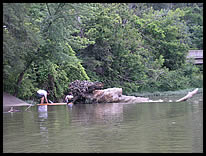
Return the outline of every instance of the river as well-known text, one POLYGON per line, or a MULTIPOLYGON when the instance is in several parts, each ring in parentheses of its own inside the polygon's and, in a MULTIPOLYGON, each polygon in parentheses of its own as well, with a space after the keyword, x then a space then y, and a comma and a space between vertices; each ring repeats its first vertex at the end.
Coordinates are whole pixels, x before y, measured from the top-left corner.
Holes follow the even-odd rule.
MULTIPOLYGON (((28 107, 18 107, 20 112, 9 113, 5 112, 3 114, 3 152, 6 153, 203 153, 203 94, 197 94, 191 99, 185 102, 177 103, 166 103, 168 102, 160 103, 122 104, 115 103, 95 104, 83 104, 75 105, 71 108, 65 105, 59 106, 43 106, 39 107, 35 106, 31 107, 28 111, 23 111, 28 107)), ((174 99, 178 99, 180 97, 174 97, 174 99)))

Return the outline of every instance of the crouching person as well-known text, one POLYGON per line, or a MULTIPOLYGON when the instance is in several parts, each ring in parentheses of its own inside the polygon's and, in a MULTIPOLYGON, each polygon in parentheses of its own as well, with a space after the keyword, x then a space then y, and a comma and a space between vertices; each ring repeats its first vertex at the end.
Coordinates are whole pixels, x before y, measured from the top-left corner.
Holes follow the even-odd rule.
POLYGON ((47 95, 50 95, 48 94, 50 93, 45 90, 41 90, 41 89, 37 91, 37 98, 41 98, 41 104, 45 103, 44 102, 44 99, 48 105, 47 95))
POLYGON ((65 100, 68 106, 69 105, 73 105, 73 96, 71 92, 65 97, 65 100))

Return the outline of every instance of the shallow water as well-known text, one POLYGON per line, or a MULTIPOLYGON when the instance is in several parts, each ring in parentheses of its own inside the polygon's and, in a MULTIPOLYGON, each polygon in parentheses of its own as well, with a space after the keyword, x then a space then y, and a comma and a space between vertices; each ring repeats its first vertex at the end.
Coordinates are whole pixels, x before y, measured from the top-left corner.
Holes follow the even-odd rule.
POLYGON ((203 152, 203 105, 202 94, 197 94, 195 97, 186 102, 176 103, 153 103, 131 104, 89 104, 75 105, 71 108, 67 106, 41 106, 41 108, 36 106, 31 107, 27 112, 23 111, 28 107, 17 107, 22 112, 8 113, 3 113, 3 152, 6 153, 82 153, 132 153, 132 152, 139 153, 168 153, 183 152, 189 153, 194 152, 196 153, 203 152))

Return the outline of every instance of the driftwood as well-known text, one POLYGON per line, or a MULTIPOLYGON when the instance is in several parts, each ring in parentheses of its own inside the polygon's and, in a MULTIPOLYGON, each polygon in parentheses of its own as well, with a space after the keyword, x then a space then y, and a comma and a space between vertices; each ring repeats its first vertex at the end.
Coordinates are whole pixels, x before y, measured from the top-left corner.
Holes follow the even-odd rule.
POLYGON ((190 98, 196 94, 197 94, 198 90, 198 88, 196 88, 196 89, 191 92, 190 92, 185 96, 182 98, 178 100, 176 100, 176 102, 180 102, 188 100, 190 98))
MULTIPOLYGON (((140 97, 130 96, 122 95, 122 88, 107 88, 109 89, 99 90, 95 90, 93 93, 92 99, 93 97, 94 99, 92 100, 98 103, 137 103, 154 102, 175 102, 173 101, 163 101, 162 99, 156 100, 151 100, 148 98, 140 97)), ((180 99, 175 101, 176 102, 180 102, 185 101, 194 96, 198 92, 198 88, 193 91, 188 93, 187 95, 180 99)))
MULTIPOLYGON (((70 82, 69 88, 72 93, 74 97, 73 103, 75 104, 78 103, 133 103, 152 102, 167 102, 160 99, 158 100, 150 100, 149 98, 130 96, 122 95, 122 88, 114 88, 102 89, 103 87, 103 83, 99 82, 97 82, 83 81, 77 80, 71 83, 70 82)), ((175 101, 176 102, 180 102, 188 100, 190 98, 196 94, 197 94, 198 90, 198 88, 193 91, 188 93, 187 95, 182 98, 175 101)), ((173 101, 168 101, 171 102, 173 101)))

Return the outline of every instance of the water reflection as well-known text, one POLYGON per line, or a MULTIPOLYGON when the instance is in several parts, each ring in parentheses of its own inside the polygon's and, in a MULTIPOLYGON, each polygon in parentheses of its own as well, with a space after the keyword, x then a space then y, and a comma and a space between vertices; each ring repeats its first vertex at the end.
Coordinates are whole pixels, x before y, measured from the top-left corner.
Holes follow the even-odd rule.
POLYGON ((66 105, 56 106, 31 107, 31 111, 25 111, 14 113, 12 118, 10 113, 4 113, 4 124, 3 128, 4 136, 3 145, 4 152, 33 152, 42 153, 46 152, 57 153, 84 152, 93 153, 103 152, 101 153, 114 152, 150 152, 164 153, 168 152, 172 153, 179 152, 203 152, 203 101, 199 100, 200 96, 196 99, 180 103, 161 103, 123 104, 113 104, 109 103, 105 104, 84 104, 73 105, 72 109, 66 105))
POLYGON ((112 104, 104 104, 96 105, 95 110, 95 114, 96 118, 105 120, 110 121, 122 121, 123 119, 123 104, 119 104, 116 103, 112 104))
MULTIPOLYGON (((74 105, 72 108, 71 115, 71 123, 78 123, 78 121, 82 124, 89 124, 100 123, 115 122, 119 122, 123 121, 123 104, 111 103, 107 103, 103 104, 90 104, 74 105)), ((68 109, 70 109, 69 107, 68 109)))
POLYGON ((38 112, 47 112, 47 105, 41 105, 43 106, 38 106, 38 112))
POLYGON ((47 121, 46 121, 48 117, 47 106, 48 105, 41 105, 43 106, 38 106, 38 110, 39 126, 40 133, 41 137, 41 141, 40 144, 45 146, 48 147, 48 132, 47 121))

